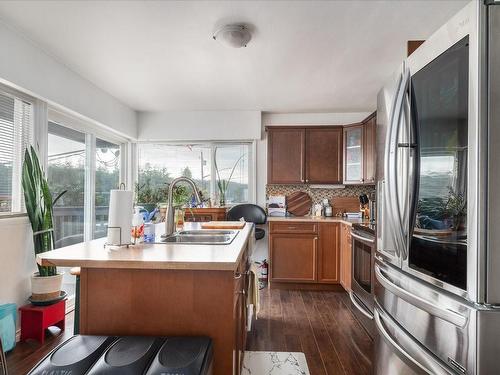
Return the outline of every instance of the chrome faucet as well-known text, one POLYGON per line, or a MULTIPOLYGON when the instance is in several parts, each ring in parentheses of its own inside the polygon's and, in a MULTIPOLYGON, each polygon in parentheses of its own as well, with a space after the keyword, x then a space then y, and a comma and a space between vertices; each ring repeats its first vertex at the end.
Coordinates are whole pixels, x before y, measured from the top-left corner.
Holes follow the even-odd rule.
POLYGON ((173 195, 173 190, 179 182, 185 182, 189 184, 193 190, 197 204, 201 204, 201 199, 197 188, 195 182, 191 179, 187 177, 181 176, 182 177, 175 178, 170 184, 168 192, 168 201, 166 223, 166 227, 165 236, 169 236, 175 232, 174 218, 173 195))

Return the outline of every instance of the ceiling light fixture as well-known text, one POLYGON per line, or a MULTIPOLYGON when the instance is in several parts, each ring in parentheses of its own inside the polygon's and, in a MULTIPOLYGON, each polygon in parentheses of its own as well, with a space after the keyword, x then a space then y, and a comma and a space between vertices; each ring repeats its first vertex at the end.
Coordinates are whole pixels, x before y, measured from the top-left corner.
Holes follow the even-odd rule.
POLYGON ((252 37, 250 30, 245 25, 237 24, 233 24, 231 25, 226 25, 217 30, 213 35, 213 39, 219 41, 224 44, 230 47, 237 48, 246 47, 248 43, 252 37))

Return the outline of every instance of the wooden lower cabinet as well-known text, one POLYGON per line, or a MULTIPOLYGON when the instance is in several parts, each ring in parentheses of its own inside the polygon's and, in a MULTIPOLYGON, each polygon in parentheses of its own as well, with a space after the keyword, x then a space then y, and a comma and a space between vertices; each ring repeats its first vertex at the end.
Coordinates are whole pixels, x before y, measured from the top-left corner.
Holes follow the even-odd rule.
POLYGON ((270 263, 270 278, 271 282, 331 284, 338 284, 340 280, 340 272, 339 268, 340 262, 339 248, 340 240, 340 224, 335 222, 314 224, 310 222, 271 223, 269 239, 270 263))
POLYGON ((215 207, 213 208, 189 208, 185 209, 185 213, 184 214, 186 222, 197 222, 220 221, 226 221, 226 208, 222 207, 215 207))
POLYGON ((246 341, 247 314, 245 293, 248 282, 247 274, 249 267, 249 248, 244 254, 236 271, 185 270, 139 269, 82 268, 80 276, 80 333, 89 335, 132 336, 207 336, 212 338, 214 347, 214 375, 241 375, 241 368, 246 341))
POLYGON ((313 282, 316 280, 316 268, 317 246, 318 238, 316 234, 292 234, 276 233, 270 234, 271 274, 271 278, 276 281, 313 282))
POLYGON ((250 264, 247 256, 244 256, 236 273, 235 272, 234 306, 233 316, 234 322, 234 332, 235 336, 234 343, 235 343, 233 357, 233 374, 240 375, 246 346, 247 332, 247 321, 246 292, 248 289, 248 273, 250 264))
POLYGON ((340 271, 339 267, 340 259, 340 231, 341 223, 319 223, 319 235, 318 258, 317 265, 318 269, 317 276, 317 281, 323 283, 339 283, 340 279, 340 271))
POLYGON ((351 226, 343 223, 341 226, 340 256, 340 282, 346 291, 351 291, 352 254, 352 247, 351 230, 351 226))

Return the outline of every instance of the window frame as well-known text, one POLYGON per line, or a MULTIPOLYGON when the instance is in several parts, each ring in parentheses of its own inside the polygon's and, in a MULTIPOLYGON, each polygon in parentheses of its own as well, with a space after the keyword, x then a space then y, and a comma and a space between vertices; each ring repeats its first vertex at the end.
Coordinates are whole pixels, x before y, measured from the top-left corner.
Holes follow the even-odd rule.
POLYGON ((84 232, 83 234, 84 242, 90 241, 94 239, 95 220, 95 189, 96 157, 96 140, 97 138, 119 145, 120 149, 120 158, 119 185, 123 183, 128 186, 129 175, 128 171, 128 157, 122 156, 128 148, 129 140, 125 138, 104 130, 95 125, 89 120, 78 118, 55 107, 49 106, 46 119, 46 129, 44 139, 47 151, 44 158, 46 168, 48 161, 48 123, 52 122, 64 127, 83 133, 85 136, 85 172, 84 195, 84 232))
MULTIPOLYGON (((138 183, 139 171, 139 155, 137 150, 137 146, 144 145, 153 144, 173 146, 181 146, 192 145, 210 147, 211 153, 210 161, 211 165, 211 171, 215 171, 214 164, 214 151, 217 146, 244 145, 248 145, 251 152, 248 163, 248 203, 251 204, 256 204, 257 186, 257 160, 256 156, 257 146, 256 140, 241 140, 207 141, 200 140, 192 141, 160 141, 156 142, 148 141, 139 141, 135 142, 135 166, 133 166, 134 184, 138 183)), ((216 191, 217 188, 215 175, 214 173, 210 183, 211 192, 216 191)), ((244 202, 238 202, 234 205, 244 202)))

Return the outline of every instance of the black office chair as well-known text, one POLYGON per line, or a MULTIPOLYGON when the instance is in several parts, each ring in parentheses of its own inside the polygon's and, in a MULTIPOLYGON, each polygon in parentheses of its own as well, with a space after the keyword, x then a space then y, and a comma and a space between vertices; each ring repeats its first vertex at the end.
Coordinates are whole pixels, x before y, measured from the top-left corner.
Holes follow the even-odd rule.
MULTIPOLYGON (((265 224, 267 220, 266 213, 264 209, 257 205, 251 204, 242 204, 231 207, 227 213, 227 219, 230 221, 239 221, 242 217, 246 222, 251 222, 255 224, 265 224)), ((262 239, 265 235, 265 231, 261 228, 255 228, 255 236, 256 240, 262 239)))

